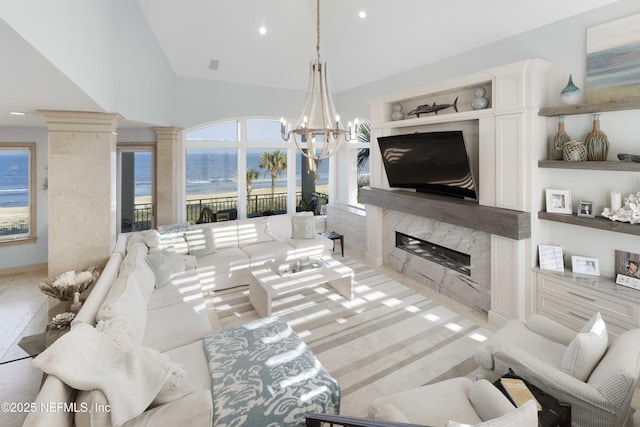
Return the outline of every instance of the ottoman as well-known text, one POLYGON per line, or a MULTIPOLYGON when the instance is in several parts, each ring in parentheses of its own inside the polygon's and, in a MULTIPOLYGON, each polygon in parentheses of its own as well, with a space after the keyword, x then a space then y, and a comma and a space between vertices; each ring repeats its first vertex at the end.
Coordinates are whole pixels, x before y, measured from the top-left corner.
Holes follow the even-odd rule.
POLYGON ((209 361, 212 384, 213 418, 212 426, 245 426, 284 427, 305 426, 305 416, 310 413, 321 413, 338 414, 340 403, 340 387, 322 366, 313 353, 287 323, 275 316, 262 319, 227 328, 204 338, 204 348, 209 361))

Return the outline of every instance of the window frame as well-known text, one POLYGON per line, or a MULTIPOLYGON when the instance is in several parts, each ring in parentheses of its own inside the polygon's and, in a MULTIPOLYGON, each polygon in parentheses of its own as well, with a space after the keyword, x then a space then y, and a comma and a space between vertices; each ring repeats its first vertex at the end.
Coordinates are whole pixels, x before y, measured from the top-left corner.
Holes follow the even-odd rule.
MULTIPOLYGON (((357 163, 358 153, 360 149, 369 149, 369 170, 371 166, 370 162, 372 149, 371 134, 370 132, 369 141, 365 142, 362 142, 356 139, 356 141, 348 143, 348 160, 350 164, 349 169, 355 172, 354 176, 349 176, 348 185, 349 184, 347 205, 355 209, 365 210, 365 205, 358 202, 357 198, 358 194, 358 172, 357 163)), ((370 131, 371 132, 372 125, 370 120, 365 118, 358 118, 359 123, 368 123, 370 131)))
POLYGON ((28 151, 29 156, 28 167, 29 168, 28 175, 28 190, 29 194, 28 198, 29 228, 28 233, 14 235, 0 236, 0 247, 19 244, 32 243, 36 241, 37 236, 37 232, 36 228, 37 224, 36 217, 37 212, 36 205, 37 196, 36 193, 36 142, 0 142, 0 151, 28 151))
MULTIPOLYGON (((284 141, 278 136, 272 141, 248 141, 247 134, 247 123, 251 121, 265 121, 280 122, 280 117, 250 116, 243 117, 231 117, 201 124, 185 130, 184 135, 184 142, 182 151, 183 161, 183 174, 185 178, 185 184, 182 190, 184 195, 182 204, 186 206, 187 195, 186 190, 186 153, 188 148, 230 148, 238 150, 238 162, 237 169, 247 171, 246 158, 248 150, 256 149, 265 150, 279 150, 287 153, 287 169, 286 173, 288 202, 288 213, 295 212, 295 198, 296 190, 295 186, 296 154, 297 149, 292 141, 284 141), (205 128, 225 124, 235 121, 238 131, 237 141, 191 140, 186 137, 189 133, 205 128)), ((238 218, 247 218, 246 193, 246 177, 244 173, 239 173, 237 178, 238 218)), ((186 210, 184 214, 186 219, 186 210)))

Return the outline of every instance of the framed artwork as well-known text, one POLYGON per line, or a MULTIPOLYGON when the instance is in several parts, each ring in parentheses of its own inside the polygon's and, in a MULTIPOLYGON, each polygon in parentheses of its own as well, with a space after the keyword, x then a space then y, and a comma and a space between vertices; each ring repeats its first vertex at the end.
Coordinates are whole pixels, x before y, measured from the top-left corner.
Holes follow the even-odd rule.
POLYGON ((580 201, 579 203, 577 216, 584 217, 594 218, 595 216, 593 212, 593 202, 589 201, 580 201))
POLYGON ((617 250, 615 252, 615 259, 616 281, 617 284, 629 287, 636 289, 640 289, 640 254, 639 254, 617 250))
POLYGON ((564 271, 563 252, 562 247, 558 246, 543 245, 539 245, 539 259, 540 269, 546 270, 559 271, 564 271))
POLYGON ((572 256, 572 272, 575 273, 591 275, 596 276, 600 275, 598 259, 594 258, 585 257, 579 256, 572 256))
POLYGON ((569 190, 546 189, 546 211, 550 213, 558 213, 571 214, 572 210, 571 195, 569 190))
POLYGON ((586 55, 586 93, 588 102, 597 102, 623 99, 640 95, 640 69, 637 65, 640 57, 640 14, 630 16, 588 28, 587 32, 586 55))

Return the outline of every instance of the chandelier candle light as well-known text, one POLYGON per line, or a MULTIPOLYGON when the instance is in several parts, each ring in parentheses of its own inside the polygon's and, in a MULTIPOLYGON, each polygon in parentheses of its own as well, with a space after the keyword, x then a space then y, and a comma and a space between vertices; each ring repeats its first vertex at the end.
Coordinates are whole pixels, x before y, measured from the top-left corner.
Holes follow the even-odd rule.
POLYGON ((287 122, 281 117, 281 133, 283 140, 288 141, 292 135, 295 142, 300 152, 307 157, 314 160, 321 160, 334 155, 337 153, 343 141, 356 140, 357 120, 348 123, 348 129, 344 129, 340 122, 340 117, 336 112, 332 97, 327 85, 327 65, 320 57, 320 0, 317 0, 317 34, 316 57, 310 64, 309 86, 305 103, 302 113, 292 129, 287 132, 287 122), (321 138, 322 146, 315 146, 320 142, 321 138), (302 144, 306 142, 306 147, 302 144))

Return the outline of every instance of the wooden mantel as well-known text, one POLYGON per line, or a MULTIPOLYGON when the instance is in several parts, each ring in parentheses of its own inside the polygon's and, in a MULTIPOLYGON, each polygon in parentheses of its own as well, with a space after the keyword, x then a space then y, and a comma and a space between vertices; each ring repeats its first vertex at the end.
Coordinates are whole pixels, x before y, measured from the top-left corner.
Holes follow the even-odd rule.
POLYGON ((531 227, 530 214, 526 212, 480 205, 472 201, 443 196, 400 190, 388 190, 371 187, 362 187, 360 191, 360 202, 414 215, 428 218, 489 233, 516 240, 528 239, 531 235, 531 227))

